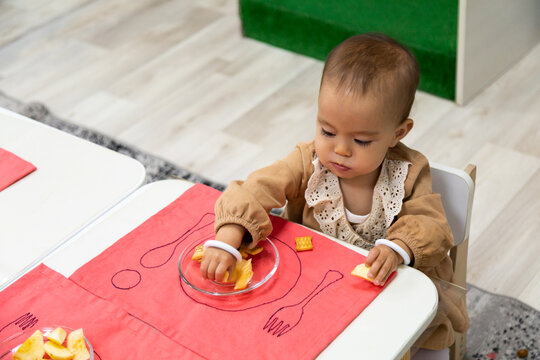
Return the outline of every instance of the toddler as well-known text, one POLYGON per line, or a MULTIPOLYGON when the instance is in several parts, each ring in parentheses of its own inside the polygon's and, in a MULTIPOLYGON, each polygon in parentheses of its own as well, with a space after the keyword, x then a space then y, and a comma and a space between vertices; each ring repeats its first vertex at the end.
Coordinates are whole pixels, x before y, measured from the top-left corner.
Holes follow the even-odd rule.
MULTIPOLYGON (((409 116, 419 79, 418 64, 409 50, 394 40, 382 34, 365 34, 351 37, 332 50, 326 60, 321 80, 314 142, 300 144, 284 159, 250 174, 246 181, 233 181, 215 204, 215 228, 217 241, 207 248, 201 264, 201 273, 204 278, 221 280, 226 272, 236 262, 237 249, 243 241, 255 246, 259 240, 266 238, 272 230, 269 214, 271 209, 286 206, 283 216, 292 221, 303 224, 328 235, 369 250, 366 263, 370 268, 369 275, 376 285, 383 285, 391 273, 401 264, 412 266, 432 277, 449 282, 453 280, 452 264, 447 252, 453 245, 452 235, 446 220, 439 195, 432 193, 429 163, 423 155, 399 142, 413 129, 413 121, 409 116)), ((420 346, 434 350, 446 350, 454 342, 454 331, 464 331, 470 326, 464 303, 443 305, 445 312, 439 312, 420 346)), ((441 305, 447 298, 443 292, 440 296, 441 305)))

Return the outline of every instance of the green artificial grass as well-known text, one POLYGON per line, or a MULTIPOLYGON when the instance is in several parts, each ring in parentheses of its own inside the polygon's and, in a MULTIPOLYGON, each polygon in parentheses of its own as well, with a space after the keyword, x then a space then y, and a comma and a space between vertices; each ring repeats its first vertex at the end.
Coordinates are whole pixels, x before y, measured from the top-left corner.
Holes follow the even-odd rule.
POLYGON ((380 0, 240 0, 240 10, 244 34, 248 37, 324 61, 331 49, 345 39, 356 34, 368 32, 382 32, 396 39, 411 49, 417 58, 421 69, 420 89, 448 99, 454 99, 455 89, 458 7, 458 0, 380 0))

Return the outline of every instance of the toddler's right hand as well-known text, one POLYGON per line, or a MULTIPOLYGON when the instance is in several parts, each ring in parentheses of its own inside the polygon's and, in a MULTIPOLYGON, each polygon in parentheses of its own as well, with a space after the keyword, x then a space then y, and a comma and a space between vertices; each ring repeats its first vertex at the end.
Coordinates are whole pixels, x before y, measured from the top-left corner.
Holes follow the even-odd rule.
MULTIPOLYGON (((236 260, 234 256, 225 250, 213 247, 206 247, 201 264, 200 270, 203 278, 218 281, 222 281, 226 271, 229 270, 229 274, 232 274, 236 260)), ((236 249, 241 245, 242 240, 245 230, 242 226, 234 224, 225 224, 219 228, 216 234, 216 240, 221 241, 231 246, 236 249)))
POLYGON ((233 255, 226 251, 218 248, 212 247, 207 247, 205 250, 200 269, 203 278, 218 281, 222 281, 226 271, 229 270, 229 273, 232 274, 232 269, 236 262, 236 259, 233 255))

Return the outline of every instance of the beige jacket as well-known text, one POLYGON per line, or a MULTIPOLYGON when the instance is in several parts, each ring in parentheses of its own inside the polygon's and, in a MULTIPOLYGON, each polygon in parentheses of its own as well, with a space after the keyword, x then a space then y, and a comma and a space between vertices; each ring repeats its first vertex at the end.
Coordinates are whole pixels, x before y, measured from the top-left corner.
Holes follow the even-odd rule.
MULTIPOLYGON (((434 282, 439 290, 439 312, 422 339, 422 347, 438 350, 450 346, 454 341, 454 330, 464 332, 470 325, 464 302, 451 287, 443 284, 453 281, 452 263, 447 251, 453 246, 453 238, 443 210, 439 194, 433 194, 432 189, 429 163, 422 154, 400 143, 388 151, 387 158, 391 160, 403 160, 411 163, 404 186, 405 194, 401 211, 386 232, 386 239, 391 240, 399 239, 408 245, 414 256, 412 265, 430 277, 443 280, 434 282)), ((287 206, 283 216, 291 221, 299 223, 320 231, 320 227, 313 214, 313 209, 308 207, 304 195, 308 182, 314 170, 314 143, 299 143, 286 158, 250 174, 245 181, 233 181, 215 204, 216 217, 215 226, 216 231, 225 224, 232 223, 242 225, 256 242, 267 237, 273 231, 268 213, 273 208, 287 206)))

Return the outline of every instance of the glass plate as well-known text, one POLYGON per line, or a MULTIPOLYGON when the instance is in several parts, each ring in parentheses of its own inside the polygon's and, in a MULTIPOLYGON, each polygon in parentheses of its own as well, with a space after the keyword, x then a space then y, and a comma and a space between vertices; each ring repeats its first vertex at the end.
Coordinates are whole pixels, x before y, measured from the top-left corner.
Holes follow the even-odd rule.
POLYGON ((192 260, 193 253, 198 245, 202 244, 207 240, 199 240, 192 243, 186 247, 180 256, 178 267, 180 275, 183 281, 192 288, 202 293, 215 296, 226 296, 246 293, 258 288, 270 279, 276 272, 279 262, 279 254, 277 249, 273 242, 268 237, 265 241, 261 241, 257 244, 263 247, 263 251, 256 255, 250 255, 252 262, 253 276, 246 288, 239 290, 234 289, 234 283, 223 283, 207 279, 203 279, 200 273, 200 262, 192 260))
MULTIPOLYGON (((39 330, 43 333, 44 337, 44 341, 47 341, 46 335, 51 332, 58 327, 62 328, 66 331, 67 335, 75 330, 69 327, 58 325, 60 326, 48 326, 29 329, 17 333, 5 339, 0 339, 0 360, 11 360, 13 355, 17 350, 35 331, 39 330)), ((84 337, 86 344, 88 350, 90 355, 90 360, 94 360, 94 352, 92 347, 90 343, 86 337, 84 337)), ((45 359, 49 358, 47 354, 45 354, 45 359)), ((64 344, 65 347, 65 341, 64 344)))

